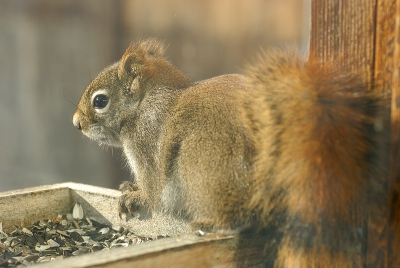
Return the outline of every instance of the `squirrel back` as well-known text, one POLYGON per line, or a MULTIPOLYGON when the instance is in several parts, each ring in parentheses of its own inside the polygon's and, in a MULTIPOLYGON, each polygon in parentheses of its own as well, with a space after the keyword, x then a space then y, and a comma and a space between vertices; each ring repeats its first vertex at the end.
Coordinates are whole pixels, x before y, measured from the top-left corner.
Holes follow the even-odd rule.
POLYGON ((248 206, 259 218, 259 228, 278 223, 277 230, 281 235, 275 267, 361 267, 362 242, 366 239, 365 221, 373 222, 381 209, 388 202, 384 179, 387 175, 388 145, 388 107, 375 91, 369 90, 367 83, 354 74, 347 74, 332 64, 323 65, 311 56, 307 62, 302 60, 294 53, 269 54, 258 64, 247 68, 249 92, 243 95, 247 117, 253 127, 258 150, 254 167, 255 188, 248 206))

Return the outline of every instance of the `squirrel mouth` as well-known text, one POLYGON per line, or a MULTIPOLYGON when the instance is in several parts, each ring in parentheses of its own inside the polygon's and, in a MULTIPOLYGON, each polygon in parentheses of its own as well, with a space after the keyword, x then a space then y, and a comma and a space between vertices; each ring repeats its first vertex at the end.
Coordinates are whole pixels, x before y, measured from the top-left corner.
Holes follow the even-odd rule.
POLYGON ((92 140, 97 142, 101 145, 107 145, 114 146, 118 146, 118 143, 112 136, 106 135, 105 136, 103 132, 94 131, 93 129, 90 130, 89 128, 89 131, 82 131, 84 135, 91 139, 92 140))

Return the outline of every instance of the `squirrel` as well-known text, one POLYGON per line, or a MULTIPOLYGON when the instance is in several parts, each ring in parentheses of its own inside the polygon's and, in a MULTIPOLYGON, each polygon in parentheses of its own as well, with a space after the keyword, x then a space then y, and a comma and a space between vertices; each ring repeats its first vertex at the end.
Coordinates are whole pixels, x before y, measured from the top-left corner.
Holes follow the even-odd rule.
POLYGON ((236 230, 272 228, 276 233, 277 249, 274 258, 274 267, 360 267, 362 263, 363 222, 374 216, 387 201, 383 177, 387 174, 388 104, 359 77, 339 70, 332 64, 323 65, 312 55, 307 62, 294 52, 278 52, 265 54, 258 64, 247 66, 243 75, 235 74, 224 75, 195 83, 164 58, 164 45, 157 38, 132 42, 120 60, 102 71, 89 85, 84 92, 73 117, 73 124, 87 136, 103 144, 122 148, 133 175, 135 182, 123 182, 120 187, 122 194, 119 200, 118 209, 120 214, 133 213, 141 209, 162 211, 188 220, 194 229, 213 230, 236 230))

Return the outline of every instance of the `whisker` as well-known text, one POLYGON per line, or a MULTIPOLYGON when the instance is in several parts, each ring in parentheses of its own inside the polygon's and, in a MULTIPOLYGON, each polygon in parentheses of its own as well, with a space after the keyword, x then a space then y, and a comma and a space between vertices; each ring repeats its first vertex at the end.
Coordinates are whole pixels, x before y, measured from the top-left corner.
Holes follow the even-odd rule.
POLYGON ((65 101, 71 104, 76 108, 78 105, 74 102, 68 99, 62 99, 65 101))

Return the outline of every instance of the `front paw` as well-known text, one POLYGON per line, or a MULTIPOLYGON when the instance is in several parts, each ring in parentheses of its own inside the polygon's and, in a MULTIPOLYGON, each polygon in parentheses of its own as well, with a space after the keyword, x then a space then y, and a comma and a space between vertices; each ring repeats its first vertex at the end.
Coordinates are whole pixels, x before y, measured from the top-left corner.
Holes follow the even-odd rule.
POLYGON ((140 194, 140 191, 132 191, 130 192, 122 194, 119 198, 118 205, 119 218, 120 217, 121 219, 123 214, 129 214, 134 217, 135 212, 146 209, 146 203, 140 194))

